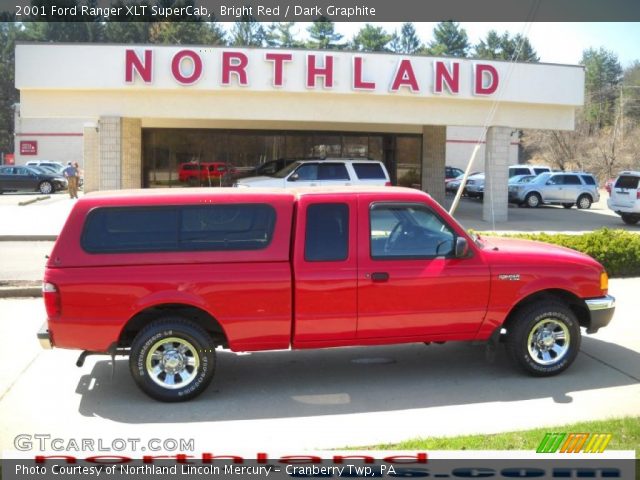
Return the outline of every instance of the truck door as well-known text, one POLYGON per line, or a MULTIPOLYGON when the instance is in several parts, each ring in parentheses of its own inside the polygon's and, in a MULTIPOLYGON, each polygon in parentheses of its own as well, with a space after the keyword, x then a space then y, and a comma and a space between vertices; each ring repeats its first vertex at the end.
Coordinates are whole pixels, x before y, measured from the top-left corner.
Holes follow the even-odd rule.
POLYGON ((455 228, 426 204, 415 203, 377 202, 362 195, 360 199, 359 223, 358 327, 357 338, 376 338, 415 337, 416 341, 434 335, 452 336, 457 334, 464 336, 476 332, 484 318, 488 302, 490 287, 490 271, 481 256, 471 248, 469 257, 457 258, 453 256, 457 234, 455 228))
POLYGON ((295 348, 322 346, 322 342, 336 342, 355 338, 357 321, 357 237, 356 233, 357 203, 355 196, 335 195, 319 195, 307 194, 300 197, 297 210, 293 265, 294 291, 294 302, 293 343, 295 348))

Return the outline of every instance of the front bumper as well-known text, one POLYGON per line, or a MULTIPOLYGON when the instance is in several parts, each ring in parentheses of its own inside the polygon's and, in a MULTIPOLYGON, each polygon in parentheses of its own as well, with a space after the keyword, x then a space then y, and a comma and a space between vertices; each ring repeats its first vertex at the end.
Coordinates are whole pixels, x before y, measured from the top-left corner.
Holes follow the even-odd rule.
POLYGON ((48 328, 47 321, 41 327, 37 333, 37 337, 40 344, 41 348, 49 350, 53 348, 53 345, 51 341, 51 337, 48 328))
POLYGON ((595 333, 600 328, 607 326, 610 322, 613 316, 615 309, 615 297, 608 295, 607 296, 584 300, 589 311, 589 322, 587 326, 587 333, 595 333))

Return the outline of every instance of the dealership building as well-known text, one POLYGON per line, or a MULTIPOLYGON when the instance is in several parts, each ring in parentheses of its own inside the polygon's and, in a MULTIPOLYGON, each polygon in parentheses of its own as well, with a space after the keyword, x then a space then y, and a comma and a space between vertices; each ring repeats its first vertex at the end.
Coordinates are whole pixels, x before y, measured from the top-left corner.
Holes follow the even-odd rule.
POLYGON ((582 67, 358 52, 183 46, 24 43, 16 46, 15 80, 21 102, 16 108, 16 164, 32 160, 78 161, 83 166, 86 191, 137 188, 183 186, 178 179, 179 166, 188 162, 225 162, 241 170, 279 158, 371 158, 384 161, 395 183, 420 187, 443 202, 445 165, 465 168, 478 144, 473 170, 486 172, 484 219, 506 220, 508 165, 518 162, 518 131, 523 128, 573 130, 576 107, 583 105, 584 73, 582 67))

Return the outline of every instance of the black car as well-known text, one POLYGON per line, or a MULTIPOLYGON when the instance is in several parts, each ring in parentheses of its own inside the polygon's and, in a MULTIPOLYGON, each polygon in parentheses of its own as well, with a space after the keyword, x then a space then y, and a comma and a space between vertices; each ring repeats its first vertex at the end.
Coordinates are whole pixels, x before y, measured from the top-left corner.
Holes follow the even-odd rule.
POLYGON ((38 167, 18 166, 0 166, 0 194, 9 191, 38 191, 44 194, 54 193, 67 188, 67 181, 63 176, 38 167))

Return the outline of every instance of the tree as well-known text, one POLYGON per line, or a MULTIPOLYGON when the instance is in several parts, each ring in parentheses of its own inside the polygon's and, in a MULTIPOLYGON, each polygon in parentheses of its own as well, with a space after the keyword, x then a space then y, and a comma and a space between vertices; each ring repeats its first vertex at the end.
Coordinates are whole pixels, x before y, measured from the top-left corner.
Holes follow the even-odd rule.
POLYGON ((392 39, 392 35, 388 34, 383 27, 366 24, 364 25, 353 38, 350 45, 354 50, 363 51, 388 51, 387 46, 392 39))
POLYGON ((613 125, 616 120, 619 90, 618 86, 622 79, 622 69, 616 54, 601 47, 600 49, 589 48, 583 52, 581 63, 585 68, 585 109, 586 119, 594 130, 613 125))
POLYGON ((424 48, 416 32, 414 25, 409 22, 402 24, 400 35, 395 31, 389 45, 391 50, 396 53, 411 54, 415 54, 424 48))
POLYGON ((278 23, 273 23, 268 27, 267 34, 267 45, 270 46, 285 48, 295 48, 303 46, 303 42, 296 39, 298 32, 294 32, 293 29, 296 22, 276 22, 278 23))
POLYGON ((2 22, 0 25, 0 152, 9 153, 13 152, 14 114, 13 105, 18 102, 18 91, 15 89, 14 74, 15 42, 20 37, 20 29, 18 25, 12 22, 2 22))
POLYGON ((241 18, 241 21, 235 22, 230 34, 230 45, 235 46, 263 46, 266 42, 266 33, 264 28, 261 23, 257 22, 253 16, 246 15, 241 18))
POLYGON ((187 22, 156 22, 150 27, 149 34, 149 40, 151 43, 164 44, 191 44, 214 45, 220 45, 224 44, 224 32, 216 22, 210 22, 191 21, 187 22))
POLYGON ((637 60, 624 70, 621 88, 621 104, 623 108, 623 115, 630 121, 634 123, 640 122, 640 61, 637 60))
POLYGON ((474 48, 475 52, 474 56, 477 58, 525 62, 539 62, 539 57, 527 38, 518 33, 512 37, 507 31, 500 35, 494 30, 490 30, 487 34, 486 38, 478 43, 474 48))
POLYGON ((466 30, 460 27, 459 23, 451 21, 445 21, 438 24, 433 30, 434 40, 430 41, 426 52, 430 55, 441 55, 457 57, 466 57, 470 46, 466 30))
POLYGON ((318 20, 314 21, 312 25, 307 28, 307 32, 309 33, 310 39, 307 43, 307 48, 322 49, 339 49, 344 48, 344 44, 339 43, 343 36, 340 34, 335 32, 335 24, 326 17, 320 17, 318 20))

